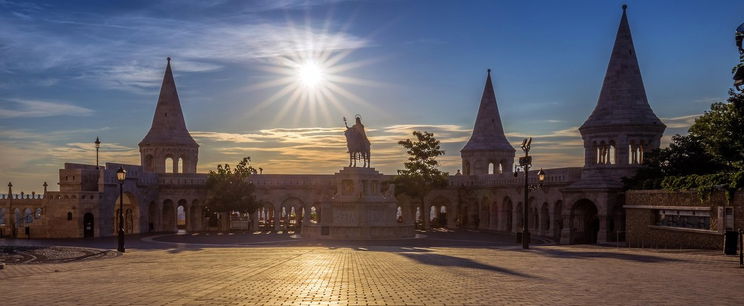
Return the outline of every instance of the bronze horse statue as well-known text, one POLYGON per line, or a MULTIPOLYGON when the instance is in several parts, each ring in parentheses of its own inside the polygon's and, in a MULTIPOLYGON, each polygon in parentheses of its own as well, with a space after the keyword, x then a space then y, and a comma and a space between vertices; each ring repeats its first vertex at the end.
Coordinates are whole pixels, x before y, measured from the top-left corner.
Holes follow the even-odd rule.
POLYGON ((343 117, 346 128, 344 133, 347 141, 347 147, 349 155, 349 167, 357 167, 357 160, 362 160, 364 168, 370 168, 370 143, 364 130, 364 127, 361 122, 361 119, 357 114, 356 119, 356 123, 351 127, 349 127, 345 117, 343 117))

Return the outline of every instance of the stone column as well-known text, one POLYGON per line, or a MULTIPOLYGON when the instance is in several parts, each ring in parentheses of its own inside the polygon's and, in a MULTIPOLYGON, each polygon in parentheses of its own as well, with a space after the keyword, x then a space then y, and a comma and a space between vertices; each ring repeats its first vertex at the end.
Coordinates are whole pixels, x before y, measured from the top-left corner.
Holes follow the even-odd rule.
POLYGON ((273 220, 274 218, 273 230, 276 231, 281 217, 281 208, 282 207, 278 206, 274 208, 274 213, 273 220))
POLYGON ((563 221, 563 227, 561 230, 560 244, 571 244, 572 226, 571 221, 570 223, 571 218, 570 214, 564 214, 562 215, 563 221))
POLYGON ((428 230, 429 228, 430 214, 431 209, 429 207, 427 210, 427 205, 423 204, 418 204, 421 205, 423 221, 423 226, 425 230, 428 230))

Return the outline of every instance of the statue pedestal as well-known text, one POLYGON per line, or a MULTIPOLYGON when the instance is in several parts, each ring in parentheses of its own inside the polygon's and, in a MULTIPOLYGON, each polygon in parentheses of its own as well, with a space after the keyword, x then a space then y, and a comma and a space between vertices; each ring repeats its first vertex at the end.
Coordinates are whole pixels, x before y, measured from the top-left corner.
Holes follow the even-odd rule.
POLYGON ((370 240, 414 238, 414 226, 396 222, 396 216, 398 209, 398 204, 392 189, 385 193, 381 190, 385 179, 383 175, 371 168, 346 167, 334 175, 338 192, 331 198, 320 203, 320 220, 316 223, 303 223, 302 233, 304 237, 315 239, 370 240))

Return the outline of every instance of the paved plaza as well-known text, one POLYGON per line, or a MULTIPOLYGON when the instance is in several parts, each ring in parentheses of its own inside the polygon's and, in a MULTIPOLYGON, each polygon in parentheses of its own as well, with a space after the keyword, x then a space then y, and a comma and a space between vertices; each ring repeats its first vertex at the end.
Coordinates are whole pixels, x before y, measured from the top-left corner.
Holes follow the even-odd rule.
MULTIPOLYGON (((38 264, 12 264, 0 271, 0 294, 4 305, 96 304, 178 305, 185 304, 366 304, 409 305, 468 304, 472 305, 517 304, 561 305, 566 304, 620 304, 629 305, 670 304, 703 304, 740 305, 744 298, 744 269, 738 267, 737 258, 721 256, 718 252, 669 250, 662 251, 593 246, 557 246, 543 243, 525 252, 511 241, 511 236, 472 232, 430 233, 423 238, 403 241, 363 242, 319 242, 293 238, 289 235, 240 233, 229 235, 129 236, 129 248, 125 255, 64 263, 38 264)), ((44 241, 40 243, 108 247, 114 247, 115 239, 44 241)), ((5 240, 3 244, 29 242, 5 240)))

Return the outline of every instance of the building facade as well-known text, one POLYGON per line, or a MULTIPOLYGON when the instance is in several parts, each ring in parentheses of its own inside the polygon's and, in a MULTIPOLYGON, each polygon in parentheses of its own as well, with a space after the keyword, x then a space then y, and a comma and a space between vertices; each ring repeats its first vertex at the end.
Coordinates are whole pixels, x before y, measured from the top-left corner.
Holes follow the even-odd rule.
MULTIPOLYGON (((621 177, 632 175, 643 159, 643 153, 658 148, 665 126, 649 107, 635 52, 626 13, 624 9, 600 95, 595 109, 580 129, 585 149, 584 166, 545 169, 546 179, 542 190, 532 192, 527 203, 523 203, 524 173, 513 176, 515 149, 505 136, 489 69, 471 137, 461 151, 462 174, 450 176, 448 187, 435 190, 426 197, 424 208, 403 196, 397 198, 398 208, 396 215, 390 217, 405 225, 412 225, 418 220, 425 227, 440 226, 510 232, 521 232, 523 205, 528 207, 529 225, 533 234, 553 238, 561 243, 599 243, 624 239, 625 215, 621 177)), ((182 229, 189 231, 207 230, 205 174, 196 172, 199 147, 187 130, 170 64, 169 58, 150 130, 140 143, 141 165, 107 164, 101 167, 67 163, 59 173, 60 190, 31 196, 13 194, 12 190, 0 197, 0 227, 6 236, 14 228, 23 228, 24 232, 15 232, 16 237, 24 237, 27 226, 32 237, 97 237, 115 235, 120 186, 114 175, 119 166, 129 171, 124 186, 125 233, 170 232, 182 229)), ((250 178, 257 188, 256 196, 263 206, 257 213, 242 217, 275 229, 305 222, 317 222, 319 203, 338 192, 333 175, 259 175, 250 178)))

